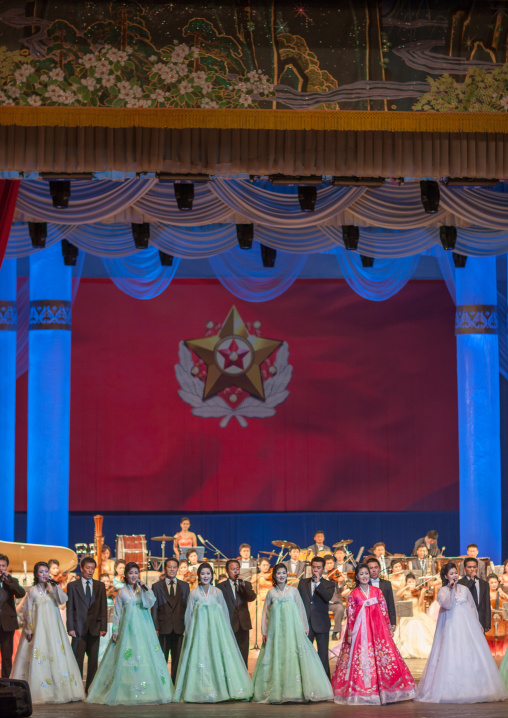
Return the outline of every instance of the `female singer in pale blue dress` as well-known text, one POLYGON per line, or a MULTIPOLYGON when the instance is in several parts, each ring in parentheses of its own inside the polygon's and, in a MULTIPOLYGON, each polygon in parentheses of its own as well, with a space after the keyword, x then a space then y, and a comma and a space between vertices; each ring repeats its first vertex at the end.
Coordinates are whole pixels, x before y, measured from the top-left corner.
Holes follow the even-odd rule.
POLYGON ((34 565, 34 584, 27 592, 23 609, 24 625, 10 678, 26 680, 30 684, 32 703, 63 703, 84 700, 84 693, 81 675, 63 623, 59 606, 66 603, 67 595, 56 582, 50 582, 48 563, 39 562, 34 565))
POLYGON ((199 586, 190 592, 185 615, 185 633, 175 686, 174 701, 201 703, 213 703, 231 700, 249 700, 252 696, 252 683, 232 630, 228 609, 222 591, 211 585, 213 574, 211 564, 204 562, 197 571, 199 586))
POLYGON ((254 693, 253 701, 263 703, 273 703, 319 701, 333 700, 333 691, 320 659, 308 637, 309 627, 304 605, 297 589, 287 585, 287 570, 285 564, 277 564, 273 570, 273 579, 274 587, 268 591, 264 605, 261 626, 263 642, 253 675, 254 693))
POLYGON ((87 702, 110 705, 151 704, 169 703, 172 699, 173 688, 167 665, 156 634, 150 610, 156 601, 154 594, 139 578, 139 566, 132 562, 126 564, 125 577, 125 585, 116 596, 113 617, 113 635, 89 690, 87 702))

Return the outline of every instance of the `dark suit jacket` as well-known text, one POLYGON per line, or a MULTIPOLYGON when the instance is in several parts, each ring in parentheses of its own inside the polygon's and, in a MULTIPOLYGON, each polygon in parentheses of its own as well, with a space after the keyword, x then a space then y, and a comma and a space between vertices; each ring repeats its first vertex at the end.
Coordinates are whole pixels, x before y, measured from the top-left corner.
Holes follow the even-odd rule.
MULTIPOLYGON (((428 552, 430 556, 435 557, 439 556, 441 550, 438 546, 437 542, 435 542, 428 548, 428 552)), ((419 546, 423 545, 427 546, 425 542, 425 536, 416 541, 413 550, 412 555, 414 556, 418 555, 416 553, 419 546)))
MULTIPOLYGON (((306 562, 302 561, 297 561, 296 564, 297 568, 296 569, 296 576, 299 578, 303 578, 305 575, 306 566, 306 562)), ((286 567, 288 572, 290 572, 291 568, 291 560, 288 560, 283 563, 286 567)))
POLYGON ((248 603, 256 600, 256 595, 250 582, 245 581, 243 589, 239 588, 237 592, 236 600, 235 600, 232 587, 229 579, 218 584, 217 588, 223 592, 228 609, 232 628, 235 633, 241 629, 245 631, 252 629, 252 625, 248 607, 248 603))
MULTIPOLYGON (((490 587, 487 581, 478 578, 479 586, 479 595, 475 601, 478 612, 478 617, 481 624, 485 631, 488 631, 491 627, 491 615, 492 617, 490 598, 490 587)), ((463 577, 457 582, 460 584, 470 589, 474 599, 475 597, 471 590, 472 588, 472 581, 467 577, 463 577)))
POLYGON ((25 591, 19 584, 16 578, 12 577, 8 580, 4 580, 0 589, 0 630, 10 632, 18 629, 18 624, 15 603, 15 598, 21 598, 25 595, 25 591))
POLYGON ((171 599, 169 593, 167 584, 165 578, 155 583, 152 587, 154 593, 157 600, 151 610, 156 631, 163 635, 174 633, 182 635, 185 629, 184 622, 184 618, 190 591, 189 583, 177 579, 177 583, 175 596, 171 599))
POLYGON ((93 580, 92 585, 92 601, 90 607, 87 609, 86 601, 81 578, 80 578, 68 584, 67 591, 68 596, 67 611, 67 632, 75 631, 77 637, 84 637, 88 632, 93 636, 98 636, 101 631, 107 632, 107 600, 105 586, 101 581, 93 580))
MULTIPOLYGON (((482 560, 478 560, 478 577, 482 579, 486 579, 486 571, 485 564, 482 560)), ((459 567, 459 574, 462 578, 465 574, 464 561, 461 561, 459 567)))
POLYGON ((385 599, 387 605, 390 622, 392 626, 396 626, 396 615, 394 597, 393 593, 392 584, 389 580, 381 579, 379 581, 379 587, 385 599))
POLYGON ((329 603, 332 599, 335 591, 336 586, 335 582, 322 578, 319 585, 315 588, 314 595, 312 595, 311 588, 312 578, 306 578, 300 580, 298 587, 306 612, 309 626, 315 634, 326 633, 330 631, 329 603))

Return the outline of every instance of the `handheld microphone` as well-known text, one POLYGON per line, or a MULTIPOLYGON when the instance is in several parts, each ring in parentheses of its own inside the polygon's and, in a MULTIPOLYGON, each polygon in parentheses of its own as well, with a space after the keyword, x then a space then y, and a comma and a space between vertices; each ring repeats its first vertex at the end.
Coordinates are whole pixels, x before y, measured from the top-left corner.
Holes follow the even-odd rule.
POLYGON ((52 585, 52 586, 56 586, 57 584, 57 582, 52 578, 48 578, 48 583, 52 585))
POLYGON ((139 580, 138 582, 138 586, 139 584, 140 588, 146 592, 148 591, 148 586, 147 588, 146 584, 141 584, 139 580))

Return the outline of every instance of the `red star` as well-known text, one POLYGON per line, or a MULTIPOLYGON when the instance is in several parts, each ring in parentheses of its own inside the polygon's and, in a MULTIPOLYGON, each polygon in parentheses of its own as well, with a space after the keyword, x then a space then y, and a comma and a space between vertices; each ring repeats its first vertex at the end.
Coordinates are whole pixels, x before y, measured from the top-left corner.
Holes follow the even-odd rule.
POLYGON ((228 349, 220 349, 218 352, 225 359, 224 370, 232 366, 235 366, 243 370, 243 357, 249 353, 248 350, 240 351, 235 339, 233 339, 228 349))

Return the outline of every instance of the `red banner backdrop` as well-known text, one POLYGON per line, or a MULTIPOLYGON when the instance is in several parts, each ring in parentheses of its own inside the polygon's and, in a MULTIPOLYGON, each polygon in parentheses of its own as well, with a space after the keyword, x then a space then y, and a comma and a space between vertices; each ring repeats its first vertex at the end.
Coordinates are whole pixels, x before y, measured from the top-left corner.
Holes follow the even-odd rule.
MULTIPOLYGON (((236 300, 216 280, 175 280, 161 297, 144 302, 124 295, 107 280, 82 280, 73 312, 70 509, 76 511, 281 511, 451 509, 458 508, 458 471, 454 309, 443 282, 413 281, 393 299, 379 303, 362 300, 342 281, 299 281, 277 300, 257 305, 236 300), (175 371, 181 341, 205 337, 208 322, 222 324, 234 304, 252 332, 287 343, 292 371, 287 398, 275 407, 275 415, 264 418, 245 417, 246 427, 233 417, 224 428, 219 417, 193 416, 192 407, 181 398, 175 371)), ((24 492, 26 380, 18 386, 18 511, 25 508, 24 492)), ((188 367, 181 370, 184 376, 194 378, 188 367)), ((232 408, 241 410, 241 394, 232 408)), ((194 410, 207 404, 196 398, 194 410)))

